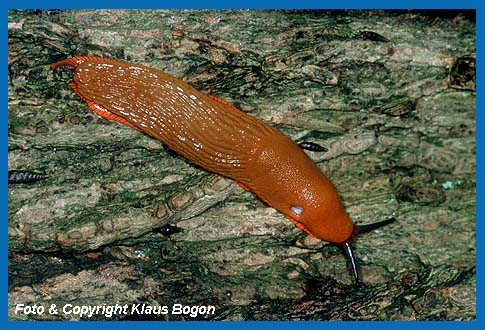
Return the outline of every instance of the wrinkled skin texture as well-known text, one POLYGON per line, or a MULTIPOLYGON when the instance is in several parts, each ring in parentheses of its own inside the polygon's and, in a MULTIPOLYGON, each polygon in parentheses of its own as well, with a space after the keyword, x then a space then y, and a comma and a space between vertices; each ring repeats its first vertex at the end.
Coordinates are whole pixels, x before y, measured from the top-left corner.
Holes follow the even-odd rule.
POLYGON ((52 69, 67 68, 72 69, 73 80, 69 85, 97 113, 111 120, 115 120, 152 136, 197 165, 235 180, 268 204, 283 213, 301 229, 311 235, 323 240, 335 243, 350 241, 354 232, 354 226, 343 208, 333 185, 296 144, 277 130, 257 119, 246 114, 224 101, 199 92, 186 83, 158 70, 144 66, 97 57, 74 57, 54 64, 52 69))
POLYGON ((329 242, 340 243, 350 239, 354 226, 343 209, 333 185, 296 144, 277 130, 220 99, 203 94, 187 84, 161 71, 144 66, 97 57, 75 57, 53 64, 52 69, 72 69, 73 80, 68 84, 97 113, 109 119, 115 120, 145 133, 159 140, 186 158, 210 171, 218 173, 235 180, 248 190, 253 192, 264 201, 284 214, 301 229, 313 236, 329 242))

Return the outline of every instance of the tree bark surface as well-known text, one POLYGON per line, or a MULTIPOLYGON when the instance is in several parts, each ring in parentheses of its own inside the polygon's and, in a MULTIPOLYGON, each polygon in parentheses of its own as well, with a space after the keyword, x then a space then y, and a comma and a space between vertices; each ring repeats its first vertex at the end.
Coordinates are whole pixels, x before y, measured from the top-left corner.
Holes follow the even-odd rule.
POLYGON ((68 320, 79 319, 156 320, 205 319, 224 320, 475 320, 475 193, 475 37, 475 11, 414 11, 154 10, 121 10, 9 11, 8 168, 45 174, 49 177, 32 183, 10 184, 8 193, 9 277, 9 319, 68 320), (395 216, 396 223, 358 237, 354 245, 364 284, 355 288, 345 258, 336 247, 311 238, 294 227, 285 217, 227 179, 194 166, 153 139, 123 125, 100 118, 81 101, 64 82, 53 79, 50 64, 75 55, 105 56, 158 68, 190 83, 197 89, 217 95, 284 132, 296 141, 312 141, 329 148, 325 153, 307 152, 335 185, 352 220, 362 225, 395 216), (80 306, 144 304, 148 306, 216 306, 215 314, 157 314, 130 312, 108 316, 104 313, 81 317, 61 310, 67 303, 80 306), (46 306, 45 314, 15 313, 18 304, 46 306), (46 312, 53 303, 61 309, 58 314, 46 312))

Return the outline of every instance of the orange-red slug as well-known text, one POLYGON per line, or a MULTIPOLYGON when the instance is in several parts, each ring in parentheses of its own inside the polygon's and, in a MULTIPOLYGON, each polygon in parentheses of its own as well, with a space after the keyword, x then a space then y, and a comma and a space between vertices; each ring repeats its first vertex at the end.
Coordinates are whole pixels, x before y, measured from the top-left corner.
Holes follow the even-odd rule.
MULTIPOLYGON (((343 208, 334 186, 297 144, 276 129, 245 113, 223 100, 200 92, 186 83, 166 73, 146 66, 98 57, 74 57, 52 64, 53 72, 68 71, 72 80, 68 84, 87 104, 90 108, 102 116, 122 123, 156 138, 173 150, 203 168, 233 179, 246 189, 256 194, 259 198, 285 215, 299 228, 315 238, 341 245, 350 261, 355 281, 361 282, 351 243, 358 232, 367 231, 395 220, 391 219, 367 226, 355 226, 343 208)), ((320 149, 311 143, 300 146, 315 150, 320 149)))

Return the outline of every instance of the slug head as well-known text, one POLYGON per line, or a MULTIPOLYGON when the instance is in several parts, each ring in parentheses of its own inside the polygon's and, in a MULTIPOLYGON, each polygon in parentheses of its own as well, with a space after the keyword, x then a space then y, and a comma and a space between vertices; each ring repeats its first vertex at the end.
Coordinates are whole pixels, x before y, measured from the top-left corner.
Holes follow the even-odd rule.
POLYGON ((310 235, 329 242, 340 244, 348 240, 353 233, 354 227, 342 206, 335 188, 322 172, 295 143, 285 136, 275 130, 274 134, 267 135, 254 152, 254 156, 247 171, 248 178, 240 181, 262 200, 287 216, 296 226, 310 235))
POLYGON ((334 186, 321 171, 301 150, 297 145, 281 137, 273 137, 268 143, 259 149, 259 154, 249 172, 253 175, 247 186, 264 201, 286 215, 296 226, 310 235, 319 239, 333 243, 340 246, 349 261, 356 284, 361 282, 357 260, 351 244, 358 234, 369 231, 389 223, 396 219, 391 219, 365 226, 358 226, 353 224, 343 207, 334 186))

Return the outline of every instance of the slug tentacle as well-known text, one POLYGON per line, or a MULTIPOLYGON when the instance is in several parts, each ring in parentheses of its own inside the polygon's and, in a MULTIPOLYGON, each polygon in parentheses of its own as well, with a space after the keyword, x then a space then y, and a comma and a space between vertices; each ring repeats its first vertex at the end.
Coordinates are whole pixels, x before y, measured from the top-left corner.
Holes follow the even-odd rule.
POLYGON ((377 222, 371 224, 363 225, 356 225, 357 231, 356 235, 357 234, 360 234, 368 232, 376 229, 391 223, 395 222, 397 220, 393 217, 388 219, 377 222))
POLYGON ((358 234, 366 233, 386 225, 394 222, 396 219, 394 217, 374 223, 365 225, 354 225, 354 230, 352 234, 347 241, 340 245, 351 266, 352 273, 353 273, 356 284, 360 284, 361 281, 360 276, 358 263, 352 248, 352 243, 355 238, 358 234))
POLYGON ((354 277, 355 283, 357 286, 361 283, 358 265, 357 262, 354 252, 352 248, 351 243, 346 242, 341 245, 341 246, 351 266, 352 273, 354 277))

